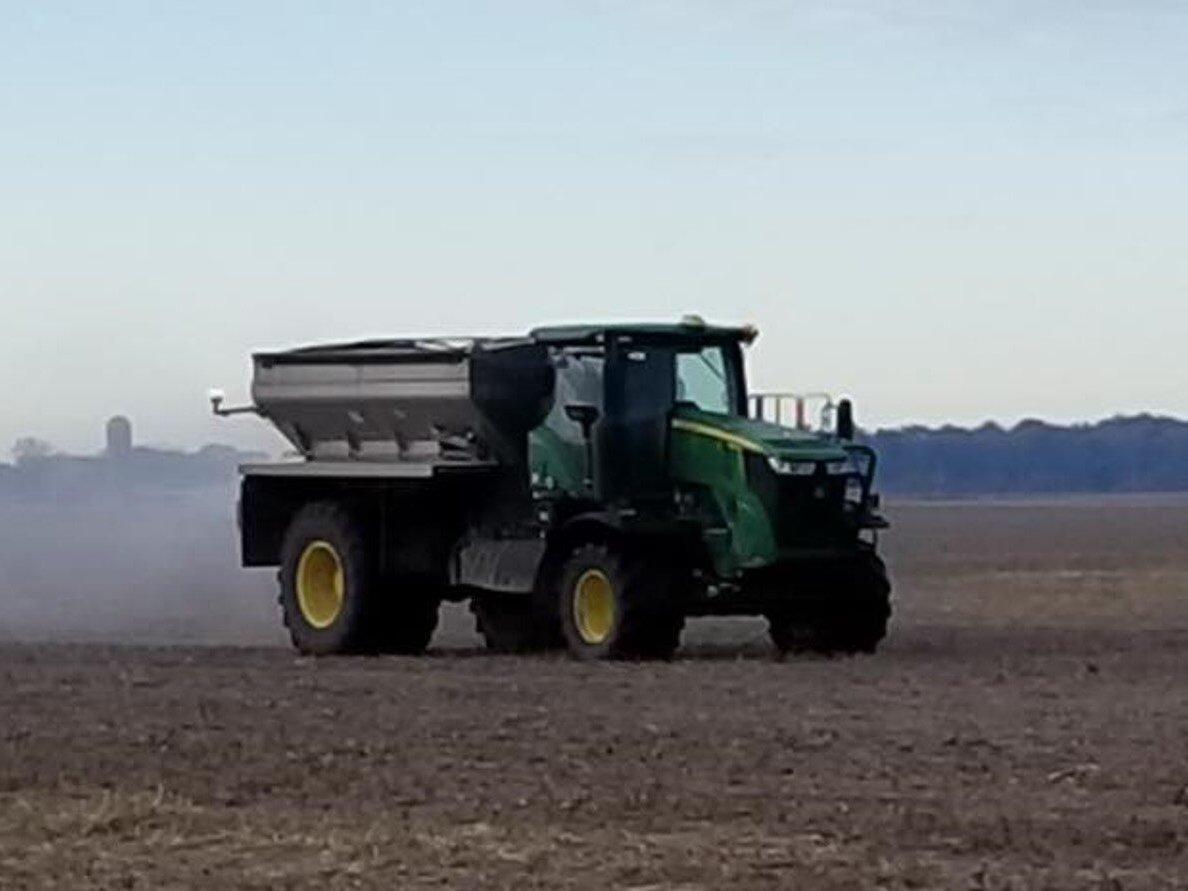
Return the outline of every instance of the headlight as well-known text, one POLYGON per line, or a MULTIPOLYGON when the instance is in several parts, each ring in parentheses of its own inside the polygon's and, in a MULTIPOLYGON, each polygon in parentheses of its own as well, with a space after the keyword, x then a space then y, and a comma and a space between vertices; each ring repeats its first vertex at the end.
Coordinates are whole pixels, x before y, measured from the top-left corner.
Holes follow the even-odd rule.
POLYGON ((844 459, 834 460, 826 463, 826 472, 832 476, 841 476, 856 473, 857 469, 850 459, 846 458, 844 459))
POLYGON ((846 481, 845 496, 845 500, 850 503, 855 504, 860 504, 863 500, 864 488, 860 478, 854 477, 846 481))
POLYGON ((768 462, 773 471, 778 474, 798 476, 811 476, 816 472, 817 462, 809 460, 789 460, 769 455, 768 462))

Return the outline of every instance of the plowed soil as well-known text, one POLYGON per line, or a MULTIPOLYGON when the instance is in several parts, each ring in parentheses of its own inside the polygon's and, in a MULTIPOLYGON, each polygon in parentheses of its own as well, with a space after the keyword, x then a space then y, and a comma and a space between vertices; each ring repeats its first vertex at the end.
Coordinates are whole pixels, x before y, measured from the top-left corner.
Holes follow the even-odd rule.
MULTIPOLYGON (((664 664, 576 664, 563 657, 488 657, 478 648, 464 613, 450 612, 427 657, 311 660, 297 657, 262 632, 260 646, 172 645, 13 641, 0 645, 0 888, 963 888, 1188 888, 1188 504, 1134 500, 1099 503, 900 506, 886 544, 897 587, 897 619, 885 647, 872 657, 774 659, 761 621, 692 622, 678 660, 664 664)), ((266 580, 251 596, 270 597, 266 580)), ((242 626, 223 639, 243 640, 242 626)))

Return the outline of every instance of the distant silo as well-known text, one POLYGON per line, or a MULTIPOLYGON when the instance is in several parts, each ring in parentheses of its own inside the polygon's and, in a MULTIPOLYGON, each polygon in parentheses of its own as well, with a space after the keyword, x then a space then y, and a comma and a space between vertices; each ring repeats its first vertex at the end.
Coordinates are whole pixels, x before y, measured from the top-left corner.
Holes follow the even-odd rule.
POLYGON ((113 457, 127 455, 132 451, 133 437, 132 425, 129 419, 123 416, 114 416, 106 423, 106 455, 113 457))

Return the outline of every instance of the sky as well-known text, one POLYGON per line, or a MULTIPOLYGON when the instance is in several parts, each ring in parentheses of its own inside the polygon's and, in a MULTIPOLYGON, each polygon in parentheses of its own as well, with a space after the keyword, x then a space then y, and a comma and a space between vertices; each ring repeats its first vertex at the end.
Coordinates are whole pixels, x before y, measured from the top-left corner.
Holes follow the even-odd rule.
POLYGON ((590 320, 672 320, 693 311, 715 322, 754 322, 762 332, 748 358, 754 387, 851 395, 863 426, 1091 419, 1142 411, 1188 416, 1188 5, 1170 0, 831 0, 554 0, 357 2, 11 2, 0 0, 0 450, 31 433, 70 451, 97 449, 104 418, 117 411, 133 417, 140 441, 161 445, 265 441, 260 420, 209 418, 205 392, 220 386, 234 403, 246 396, 252 350, 355 337, 521 332, 538 324, 590 320))

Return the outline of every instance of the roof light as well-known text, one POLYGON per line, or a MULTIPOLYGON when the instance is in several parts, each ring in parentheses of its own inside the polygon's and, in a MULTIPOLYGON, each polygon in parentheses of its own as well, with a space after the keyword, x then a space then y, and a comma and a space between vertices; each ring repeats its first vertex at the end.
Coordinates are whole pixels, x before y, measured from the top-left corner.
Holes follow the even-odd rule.
POLYGON ((703 328, 706 327, 706 322, 704 318, 697 314, 684 314, 679 322, 682 326, 703 328))

